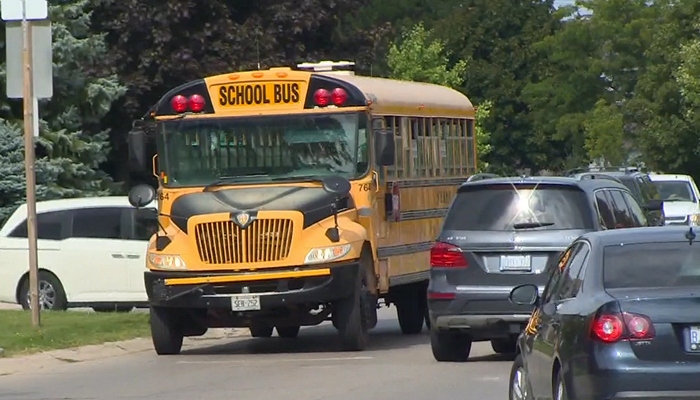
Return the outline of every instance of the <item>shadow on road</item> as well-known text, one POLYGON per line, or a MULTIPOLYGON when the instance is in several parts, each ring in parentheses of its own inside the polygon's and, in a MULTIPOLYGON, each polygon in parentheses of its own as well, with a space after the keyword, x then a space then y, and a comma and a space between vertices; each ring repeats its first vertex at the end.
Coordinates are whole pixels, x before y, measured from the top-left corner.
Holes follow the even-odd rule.
MULTIPOLYGON (((283 353, 290 354, 338 352, 342 351, 336 330, 330 324, 324 323, 323 325, 302 329, 296 339, 274 337, 268 338, 249 338, 237 339, 227 344, 183 350, 182 354, 278 354, 283 353)), ((420 334, 412 335, 403 335, 396 324, 388 321, 380 321, 376 328, 371 330, 367 348, 365 352, 399 349, 422 345, 429 343, 429 332, 425 329, 420 334)))

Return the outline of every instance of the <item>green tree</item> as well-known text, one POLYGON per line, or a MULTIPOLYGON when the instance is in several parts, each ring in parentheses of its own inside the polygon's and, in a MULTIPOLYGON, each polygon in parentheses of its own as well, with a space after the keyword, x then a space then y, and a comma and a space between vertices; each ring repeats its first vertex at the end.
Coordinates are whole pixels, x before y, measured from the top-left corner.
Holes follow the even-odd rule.
MULTIPOLYGON (((38 200, 108 194, 119 188, 107 174, 99 168, 106 159, 109 151, 107 130, 99 129, 101 119, 109 110, 113 102, 125 93, 125 88, 119 84, 116 76, 96 73, 107 54, 103 36, 91 34, 89 29, 90 15, 86 10, 90 0, 55 0, 49 9, 53 32, 54 94, 50 100, 40 102, 40 138, 36 140, 38 200)), ((0 127, 0 139, 2 146, 0 153, 0 220, 25 199, 24 154, 22 137, 21 104, 0 99, 2 120, 0 127)), ((4 59, 0 71, 0 80, 6 80, 4 59)))
MULTIPOLYGON (((391 78, 403 80, 426 82, 456 88, 462 84, 467 66, 467 62, 463 60, 457 62, 449 69, 449 53, 445 48, 445 43, 438 39, 433 38, 433 31, 425 29, 423 23, 419 23, 402 34, 400 43, 394 43, 390 45, 387 60, 391 78)), ((490 135, 483 125, 484 121, 490 114, 492 103, 487 100, 476 109, 476 131, 478 155, 479 159, 486 158, 491 150, 490 135)), ((481 162, 478 167, 479 172, 485 170, 489 165, 485 162, 481 162)))
POLYGON ((618 106, 609 104, 604 100, 599 100, 595 105, 593 109, 584 123, 585 137, 585 148, 589 160, 603 159, 607 165, 623 165, 627 158, 627 155, 624 147, 623 132, 623 116, 618 106))
POLYGON ((431 40, 432 31, 427 31, 422 22, 403 33, 400 44, 395 43, 390 46, 387 58, 387 64, 390 69, 392 78, 398 79, 434 83, 455 88, 460 86, 463 81, 467 66, 466 61, 460 59, 452 68, 448 68, 450 53, 445 50, 445 43, 438 39, 431 40))
POLYGON ((475 133, 477 140, 477 152, 479 159, 477 167, 477 172, 483 172, 488 170, 490 165, 487 161, 492 149, 491 140, 491 136, 487 129, 484 127, 484 123, 491 113, 493 105, 492 101, 483 101, 477 108, 475 118, 475 133))
MULTIPOLYGON (((700 39, 694 39, 681 46, 680 53, 680 57, 681 61, 676 74, 676 80, 680 88, 680 91, 687 108, 686 115, 689 119, 697 120, 697 113, 700 108, 700 39)), ((695 28, 700 30, 700 25, 695 28)))
POLYGON ((531 109, 523 98, 523 91, 528 82, 536 81, 544 74, 542 60, 545 55, 534 51, 533 45, 554 32, 558 27, 558 17, 554 14, 553 0, 464 0, 457 2, 449 2, 438 14, 440 19, 431 23, 436 36, 446 42, 446 48, 452 52, 450 59, 453 64, 459 59, 468 60, 469 67, 465 73, 461 90, 469 95, 476 104, 488 100, 492 101, 494 111, 484 121, 484 126, 491 134, 492 151, 487 158, 493 170, 512 172, 524 168, 541 169, 549 166, 547 159, 539 155, 550 151, 549 143, 535 140, 531 109))

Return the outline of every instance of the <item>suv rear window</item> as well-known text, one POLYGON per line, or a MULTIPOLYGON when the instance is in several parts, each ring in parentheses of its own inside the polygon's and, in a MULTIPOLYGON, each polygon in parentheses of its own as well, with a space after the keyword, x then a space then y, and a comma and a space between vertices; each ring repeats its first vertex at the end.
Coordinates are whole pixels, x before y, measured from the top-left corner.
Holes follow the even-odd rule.
POLYGON ((547 230, 592 229, 591 207, 585 193, 577 187, 565 185, 529 184, 493 184, 468 186, 460 188, 444 221, 443 230, 494 231, 525 230, 530 229, 547 230))
POLYGON ((603 279, 605 288, 641 288, 687 286, 693 286, 700 285, 700 243, 694 243, 690 246, 688 241, 676 242, 628 244, 621 246, 608 246, 604 248, 603 257, 603 279))

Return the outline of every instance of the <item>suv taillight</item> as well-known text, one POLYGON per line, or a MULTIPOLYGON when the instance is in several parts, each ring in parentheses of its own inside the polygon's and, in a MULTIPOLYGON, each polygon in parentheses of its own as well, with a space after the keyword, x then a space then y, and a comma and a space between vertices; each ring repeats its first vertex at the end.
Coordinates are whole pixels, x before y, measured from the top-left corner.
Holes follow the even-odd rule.
POLYGON ((460 248, 451 244, 440 242, 436 242, 432 247, 430 251, 430 263, 431 267, 454 268, 463 268, 468 267, 468 264, 462 253, 460 248))

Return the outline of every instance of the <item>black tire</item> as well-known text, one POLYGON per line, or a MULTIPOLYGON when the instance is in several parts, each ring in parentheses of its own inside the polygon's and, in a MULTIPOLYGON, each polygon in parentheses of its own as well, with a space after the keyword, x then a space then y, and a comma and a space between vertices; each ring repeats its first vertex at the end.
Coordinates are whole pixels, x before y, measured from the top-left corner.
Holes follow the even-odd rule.
POLYGON ((272 336, 273 331, 274 327, 261 324, 253 323, 249 328, 252 337, 257 338, 268 338, 272 336))
POLYGON ((400 327, 403 334, 417 334, 422 331, 425 320, 427 306, 427 302, 422 299, 426 295, 420 291, 412 288, 403 290, 396 302, 397 315, 400 327))
POLYGON ((275 327, 279 337, 286 338, 296 338, 298 335, 300 330, 300 326, 287 326, 279 327, 275 327))
POLYGON ((368 300, 371 296, 366 286, 365 271, 360 269, 358 278, 352 295, 333 304, 332 318, 333 324, 338 331, 340 336, 342 349, 345 351, 361 351, 365 349, 368 342, 369 330, 368 328, 370 307, 373 307, 376 313, 376 304, 370 305, 368 300))
POLYGON ((96 312, 130 312, 133 308, 134 307, 122 306, 117 306, 113 307, 92 307, 92 309, 96 312))
POLYGON ((152 340, 155 350, 158 355, 172 355, 179 354, 182 347, 184 336, 181 329, 178 325, 177 310, 165 307, 150 306, 150 323, 152 340))
MULTIPOLYGON (((55 311, 65 311, 68 307, 65 291, 59 279, 51 273, 46 271, 39 271, 38 276, 38 282, 40 294, 40 305, 42 301, 42 295, 41 297, 42 288, 46 289, 45 296, 51 296, 51 306, 49 307, 48 299, 47 297, 40 309, 55 311)), ((22 283, 19 293, 19 302, 24 310, 29 310, 30 306, 28 297, 29 291, 29 276, 22 283)))
POLYGON ((430 330, 431 326, 430 318, 429 313, 428 307, 426 305, 425 314, 425 325, 428 330, 430 330))
POLYGON ((509 384, 509 399, 512 400, 518 399, 533 400, 532 392, 530 382, 524 367, 522 357, 519 353, 515 358, 511 368, 509 384), (516 397, 515 394, 516 387, 520 389, 523 397, 516 397), (523 381, 519 381, 518 371, 522 376, 523 381))
POLYGON ((510 354, 515 355, 516 351, 517 342, 517 338, 509 338, 507 339, 495 339, 491 340, 491 345, 494 352, 498 354, 510 354))
POLYGON ((436 361, 441 362, 463 362, 468 360, 471 348, 472 341, 469 335, 458 331, 445 331, 431 328, 431 347, 433 355, 436 361))

